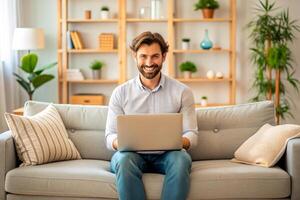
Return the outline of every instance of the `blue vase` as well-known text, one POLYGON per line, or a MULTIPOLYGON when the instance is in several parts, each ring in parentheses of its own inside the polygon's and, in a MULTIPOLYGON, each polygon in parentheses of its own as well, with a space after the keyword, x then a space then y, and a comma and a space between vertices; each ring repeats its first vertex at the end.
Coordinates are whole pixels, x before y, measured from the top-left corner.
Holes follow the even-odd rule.
POLYGON ((209 39, 208 35, 208 31, 209 30, 205 29, 205 36, 201 43, 200 44, 201 48, 205 50, 207 50, 211 48, 212 48, 213 44, 211 40, 209 39))

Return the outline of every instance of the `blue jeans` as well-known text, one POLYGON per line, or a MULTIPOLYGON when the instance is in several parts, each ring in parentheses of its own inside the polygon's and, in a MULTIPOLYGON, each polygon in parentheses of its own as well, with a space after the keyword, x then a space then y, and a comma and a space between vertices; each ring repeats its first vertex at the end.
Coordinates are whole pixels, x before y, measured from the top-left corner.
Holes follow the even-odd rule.
POLYGON ((165 174, 164 182, 161 197, 162 200, 185 200, 188 194, 190 182, 191 157, 185 150, 180 151, 168 151, 162 154, 140 154, 133 152, 116 152, 113 156, 111 162, 111 171, 116 174, 117 189, 118 191, 120 200, 145 200, 146 198, 144 186, 142 180, 143 173, 158 173, 165 174))

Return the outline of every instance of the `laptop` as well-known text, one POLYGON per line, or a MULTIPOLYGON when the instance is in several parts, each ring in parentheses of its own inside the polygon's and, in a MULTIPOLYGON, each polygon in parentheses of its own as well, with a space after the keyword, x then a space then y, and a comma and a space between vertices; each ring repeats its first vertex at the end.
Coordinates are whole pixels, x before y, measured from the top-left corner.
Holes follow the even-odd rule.
POLYGON ((118 150, 123 151, 147 151, 178 150, 182 149, 182 113, 165 113, 163 114, 148 114, 126 115, 121 115, 117 116, 118 143, 118 150))

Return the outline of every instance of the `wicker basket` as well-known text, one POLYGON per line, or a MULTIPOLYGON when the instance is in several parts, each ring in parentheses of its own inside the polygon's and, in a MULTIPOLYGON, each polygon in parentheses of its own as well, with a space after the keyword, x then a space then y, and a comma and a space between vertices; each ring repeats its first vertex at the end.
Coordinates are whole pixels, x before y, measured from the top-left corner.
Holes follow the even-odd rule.
POLYGON ((98 36, 99 42, 99 46, 101 50, 110 50, 114 49, 114 34, 112 33, 102 33, 98 36))

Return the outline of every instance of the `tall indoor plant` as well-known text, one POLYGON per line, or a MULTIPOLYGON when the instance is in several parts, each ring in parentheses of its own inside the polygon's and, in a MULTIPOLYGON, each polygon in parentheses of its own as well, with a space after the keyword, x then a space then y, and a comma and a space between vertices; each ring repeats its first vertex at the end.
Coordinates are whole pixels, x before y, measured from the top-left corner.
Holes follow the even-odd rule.
POLYGON ((291 84, 294 89, 298 91, 299 81, 294 77, 295 67, 293 64, 292 55, 289 45, 293 40, 295 38, 294 33, 300 30, 297 21, 289 19, 289 10, 285 10, 280 12, 275 13, 275 2, 271 2, 268 0, 260 0, 259 3, 256 16, 253 20, 249 22, 248 27, 251 31, 250 37, 254 45, 251 49, 252 55, 252 61, 256 68, 255 79, 253 86, 257 92, 253 100, 257 101, 265 99, 270 100, 274 100, 276 111, 276 122, 279 124, 280 117, 284 118, 288 114, 292 116, 290 112, 290 101, 286 94, 286 85, 291 84), (286 82, 282 81, 286 78, 286 82))
POLYGON ((54 76, 50 74, 42 74, 44 71, 55 66, 58 62, 54 62, 48 65, 41 67, 37 70, 36 68, 38 61, 38 57, 37 55, 33 53, 29 53, 21 58, 21 66, 19 67, 22 71, 26 73, 27 77, 25 78, 24 78, 16 73, 14 73, 14 76, 16 76, 16 80, 20 85, 27 93, 29 97, 29 100, 32 100, 32 97, 37 88, 41 87, 43 85, 53 79, 54 79, 54 76))

